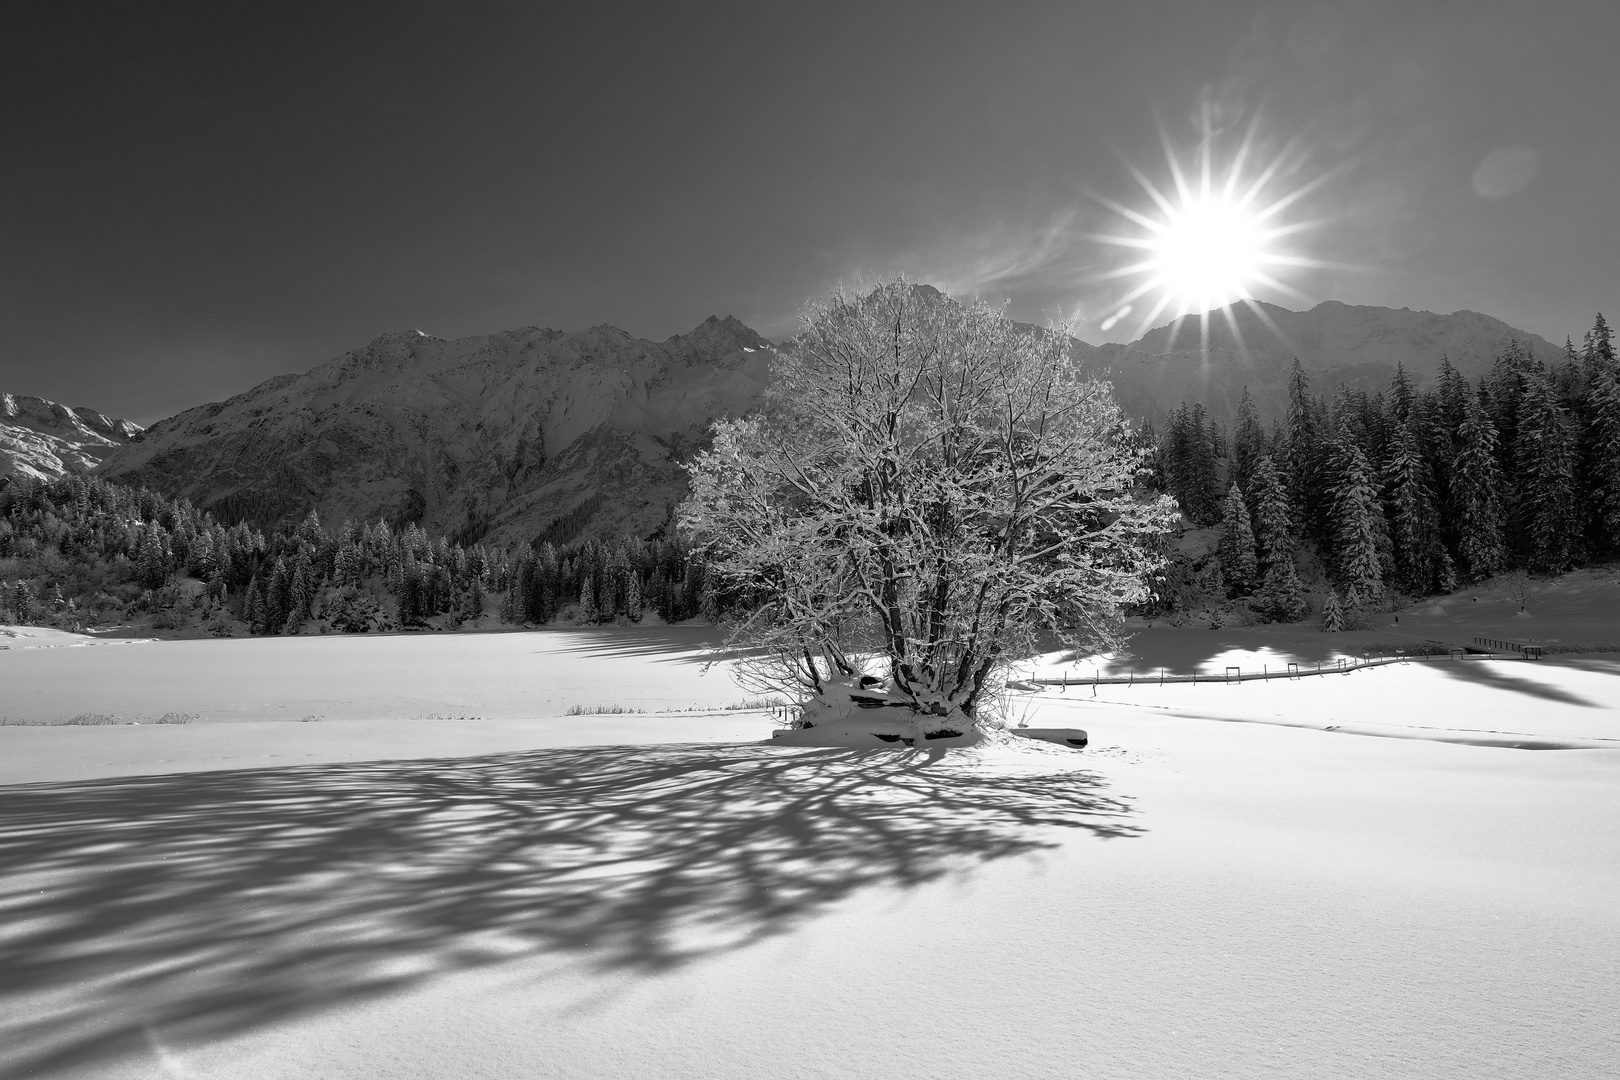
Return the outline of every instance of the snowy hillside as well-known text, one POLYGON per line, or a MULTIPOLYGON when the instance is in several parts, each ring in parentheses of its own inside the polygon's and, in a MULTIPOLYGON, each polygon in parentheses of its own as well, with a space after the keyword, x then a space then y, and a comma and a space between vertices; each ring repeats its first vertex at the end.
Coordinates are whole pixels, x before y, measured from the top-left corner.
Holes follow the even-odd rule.
POLYGON ((690 332, 655 344, 606 325, 575 333, 533 328, 449 341, 414 332, 389 334, 304 374, 280 376, 223 403, 197 407, 159 423, 106 461, 99 476, 140 485, 234 516, 246 514, 261 522, 299 518, 314 508, 326 522, 381 517, 420 521, 426 529, 504 545, 544 535, 562 542, 582 533, 648 535, 664 524, 686 487, 680 461, 699 443, 713 418, 748 410, 765 385, 770 344, 734 318, 711 318, 690 332))
POLYGON ((11 476, 51 479, 92 470, 113 449, 139 434, 142 428, 129 421, 111 418, 93 409, 69 407, 38 397, 0 393, 0 477, 11 476))

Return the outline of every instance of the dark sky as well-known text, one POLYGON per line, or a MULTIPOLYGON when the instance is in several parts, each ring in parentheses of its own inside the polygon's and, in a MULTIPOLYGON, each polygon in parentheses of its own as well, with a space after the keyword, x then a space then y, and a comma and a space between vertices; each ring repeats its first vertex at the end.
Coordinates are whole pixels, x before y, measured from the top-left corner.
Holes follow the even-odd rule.
POLYGON ((1445 311, 1471 307, 1556 340, 1581 334, 1599 309, 1620 317, 1620 64, 1620 5, 1608 0, 1549 3, 1066 2, 1042 3, 570 5, 549 4, 213 5, 8 5, 2 83, 0 389, 96 407, 144 423, 318 363, 394 328, 452 337, 534 324, 572 330, 606 321, 655 340, 728 312, 775 338, 791 332, 800 303, 842 282, 896 271, 1002 301, 1020 318, 1070 317, 1087 340, 1132 337, 1133 319, 1101 331, 1125 285, 1094 280, 1124 254, 1087 238, 1121 224, 1094 196, 1145 204, 1123 161, 1164 180, 1160 128, 1181 153, 1197 145, 1196 115, 1214 115, 1219 147, 1257 116, 1256 161, 1290 149, 1275 192, 1327 177, 1289 212, 1320 223, 1290 241, 1295 251, 1336 265, 1289 276, 1308 300, 1258 293, 1296 308, 1323 298, 1445 311))

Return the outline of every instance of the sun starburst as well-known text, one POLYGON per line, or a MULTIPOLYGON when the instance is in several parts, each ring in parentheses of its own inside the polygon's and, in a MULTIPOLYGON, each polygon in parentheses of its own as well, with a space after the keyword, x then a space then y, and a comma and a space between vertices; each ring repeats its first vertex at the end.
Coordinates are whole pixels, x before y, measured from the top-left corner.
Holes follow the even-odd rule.
POLYGON ((1240 302, 1249 305, 1266 324, 1272 322, 1256 301, 1261 290, 1308 301, 1308 297, 1283 279, 1289 269, 1329 266, 1294 249, 1299 235, 1321 223, 1296 216, 1302 200, 1328 179, 1328 173, 1299 181, 1304 159, 1297 146, 1286 147, 1268 161, 1256 164, 1256 125, 1251 123, 1228 160, 1217 162, 1217 134, 1206 132, 1186 165, 1161 129, 1169 184, 1157 183, 1129 162, 1125 164, 1152 205, 1140 210, 1098 194, 1093 196, 1134 228, 1120 234, 1092 236, 1096 240, 1138 254, 1134 260, 1098 275, 1096 281, 1128 281, 1128 290, 1108 305, 1113 313, 1101 324, 1105 332, 1135 311, 1139 300, 1147 307, 1134 336, 1138 337, 1163 315, 1178 320, 1190 314, 1202 315, 1202 333, 1207 339, 1208 317, 1218 309, 1241 338, 1231 308, 1240 302))

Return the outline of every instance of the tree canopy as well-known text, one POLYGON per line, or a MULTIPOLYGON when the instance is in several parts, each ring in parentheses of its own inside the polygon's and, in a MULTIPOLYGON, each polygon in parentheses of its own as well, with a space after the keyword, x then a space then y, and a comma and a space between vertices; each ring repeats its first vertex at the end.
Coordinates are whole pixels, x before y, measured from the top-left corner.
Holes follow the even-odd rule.
POLYGON ((1092 648, 1117 643, 1119 607, 1146 598, 1145 580, 1160 564, 1150 540, 1170 527, 1173 503, 1137 490, 1143 458, 1107 384, 1085 375, 1070 357, 1067 334, 1014 324, 999 308, 954 300, 899 278, 857 295, 841 292, 806 309, 802 334, 780 351, 762 413, 715 423, 713 447, 692 462, 692 493, 678 511, 679 523, 707 558, 710 573, 747 601, 729 625, 729 643, 753 656, 744 673, 763 689, 818 695, 882 669, 892 699, 925 716, 975 718, 998 671, 1048 640, 1092 648))

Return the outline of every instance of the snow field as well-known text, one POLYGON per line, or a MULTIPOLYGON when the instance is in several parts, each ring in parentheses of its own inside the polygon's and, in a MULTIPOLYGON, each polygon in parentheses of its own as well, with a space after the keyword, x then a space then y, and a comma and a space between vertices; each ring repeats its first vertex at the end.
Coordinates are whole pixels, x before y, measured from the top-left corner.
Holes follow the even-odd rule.
POLYGON ((1030 723, 1088 727, 1092 749, 990 745, 940 754, 771 747, 763 714, 559 716, 578 700, 680 708, 741 698, 663 630, 639 640, 612 633, 589 642, 567 633, 375 639, 330 661, 293 639, 0 652, 7 705, 18 673, 55 682, 71 710, 262 708, 279 664, 291 701, 349 707, 342 723, 198 723, 176 728, 0 728, 0 968, 0 1076, 427 1077, 1592 1077, 1620 1058, 1612 1016, 1620 969, 1620 752, 1588 749, 1547 752, 1341 733, 1343 724, 1603 735, 1616 720, 1611 666, 1481 664, 1488 678, 1411 665, 1288 682, 1098 689, 1029 696, 1030 723), (459 676, 488 685, 492 705, 457 697, 456 707, 485 721, 387 719, 374 701, 443 714, 459 676), (517 714, 522 701, 557 703, 553 714, 517 714), (136 684, 125 698, 103 684, 131 672, 136 684), (246 646, 241 657, 182 646, 246 646))

